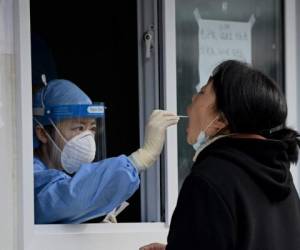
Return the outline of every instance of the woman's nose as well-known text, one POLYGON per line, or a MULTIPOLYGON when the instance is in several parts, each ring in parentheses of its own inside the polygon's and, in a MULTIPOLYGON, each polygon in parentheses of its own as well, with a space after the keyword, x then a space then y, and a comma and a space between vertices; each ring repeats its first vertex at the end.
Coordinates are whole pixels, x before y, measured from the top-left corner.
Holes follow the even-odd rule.
POLYGON ((192 97, 192 102, 194 102, 194 98, 195 99, 197 95, 195 94, 193 94, 192 97))
POLYGON ((192 97, 192 102, 188 105, 186 111, 187 109, 187 114, 189 115, 191 108, 192 105, 196 96, 198 95, 194 94, 192 97))
POLYGON ((186 112, 188 116, 190 115, 191 105, 188 105, 186 109, 186 112))

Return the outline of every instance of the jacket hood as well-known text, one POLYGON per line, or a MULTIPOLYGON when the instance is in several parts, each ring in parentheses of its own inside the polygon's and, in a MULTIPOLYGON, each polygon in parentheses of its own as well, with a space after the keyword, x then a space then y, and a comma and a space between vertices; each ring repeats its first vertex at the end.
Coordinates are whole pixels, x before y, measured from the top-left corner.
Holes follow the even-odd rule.
POLYGON ((268 197, 272 201, 279 201, 285 199, 291 191, 293 183, 290 171, 290 165, 288 151, 288 145, 282 141, 274 140, 246 139, 225 137, 227 138, 221 138, 208 146, 198 155, 196 163, 200 161, 207 156, 210 155, 233 162, 235 165, 241 168, 252 178, 268 197))

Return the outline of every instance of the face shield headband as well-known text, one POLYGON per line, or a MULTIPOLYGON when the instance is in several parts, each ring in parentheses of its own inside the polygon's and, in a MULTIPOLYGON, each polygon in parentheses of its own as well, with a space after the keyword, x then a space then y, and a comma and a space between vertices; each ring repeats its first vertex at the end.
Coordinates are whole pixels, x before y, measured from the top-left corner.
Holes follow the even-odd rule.
POLYGON ((39 120, 40 123, 45 124, 49 124, 50 120, 54 122, 59 121, 65 119, 70 119, 78 117, 81 118, 100 118, 105 116, 105 107, 103 103, 95 103, 91 104, 86 104, 64 105, 59 105, 51 106, 45 107, 47 106, 37 108, 33 108, 33 114, 37 120, 39 120))

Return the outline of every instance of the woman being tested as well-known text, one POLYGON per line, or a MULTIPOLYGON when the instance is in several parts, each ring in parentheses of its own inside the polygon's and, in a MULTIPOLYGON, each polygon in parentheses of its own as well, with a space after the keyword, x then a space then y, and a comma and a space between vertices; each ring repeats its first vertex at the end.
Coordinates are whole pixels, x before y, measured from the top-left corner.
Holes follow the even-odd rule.
POLYGON ((65 80, 52 80, 35 94, 33 102, 34 126, 34 157, 35 224, 50 223, 80 223, 107 214, 119 206, 135 192, 140 183, 139 172, 148 168, 156 161, 163 147, 167 127, 174 125, 178 122, 178 116, 167 111, 157 110, 152 113, 145 131, 144 145, 128 157, 124 155, 93 162, 96 154, 96 145, 95 141, 101 137, 101 127, 97 127, 97 123, 103 118, 104 110, 103 105, 93 104, 88 96, 72 82, 65 80))
POLYGON ((156 249, 179 250, 185 249, 192 250, 196 249, 215 250, 300 250, 300 207, 299 200, 290 171, 290 164, 298 162, 299 134, 285 125, 287 116, 287 107, 285 99, 279 88, 270 78, 246 64, 236 61, 230 60, 222 63, 215 69, 207 84, 192 98, 192 102, 187 110, 189 117, 189 124, 187 130, 187 140, 196 150, 193 166, 190 175, 186 178, 179 195, 177 205, 173 215, 166 245, 156 243, 140 248, 144 250, 156 249))

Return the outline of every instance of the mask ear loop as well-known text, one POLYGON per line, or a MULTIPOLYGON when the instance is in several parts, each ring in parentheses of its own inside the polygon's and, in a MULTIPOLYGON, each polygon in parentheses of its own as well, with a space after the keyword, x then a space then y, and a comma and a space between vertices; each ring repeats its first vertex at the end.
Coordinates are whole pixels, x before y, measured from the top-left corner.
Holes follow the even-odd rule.
POLYGON ((35 121, 44 131, 49 140, 51 141, 56 148, 56 149, 62 153, 62 151, 55 142, 49 134, 41 123, 34 117, 33 118, 35 121))
POLYGON ((67 142, 67 141, 60 131, 52 120, 52 119, 49 118, 49 120, 51 124, 55 129, 56 131, 61 137, 66 144, 67 142))
POLYGON ((207 132, 206 131, 211 125, 212 124, 219 118, 219 113, 206 127, 203 131, 203 132, 207 132))

